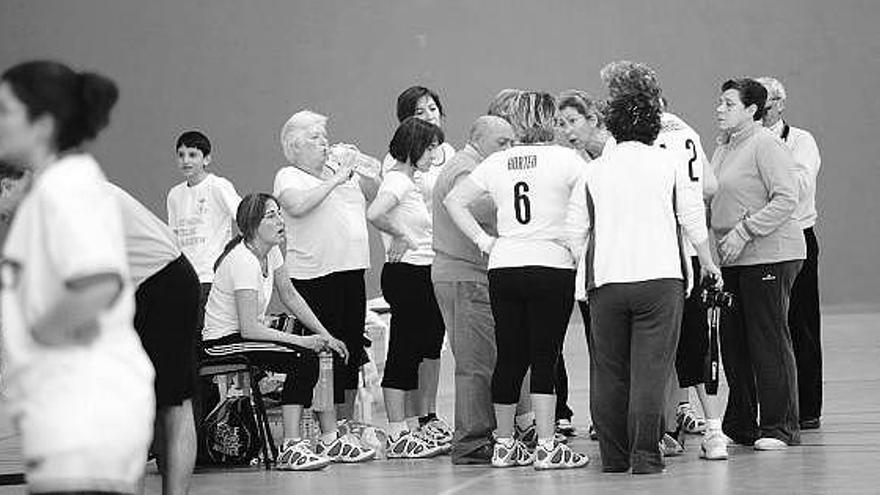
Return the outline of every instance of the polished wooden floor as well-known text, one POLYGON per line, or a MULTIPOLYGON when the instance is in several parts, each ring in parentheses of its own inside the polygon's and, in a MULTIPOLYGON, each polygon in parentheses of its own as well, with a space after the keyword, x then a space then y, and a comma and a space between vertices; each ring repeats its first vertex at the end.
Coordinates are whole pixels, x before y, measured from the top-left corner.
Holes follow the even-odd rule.
MULTIPOLYGON (((353 466, 336 465, 317 473, 268 472, 256 469, 198 472, 193 479, 192 494, 278 494, 301 493, 322 494, 347 493, 351 495, 366 493, 430 494, 479 493, 649 493, 653 495, 672 494, 758 493, 801 494, 880 494, 880 312, 852 312, 825 315, 823 331, 825 358, 825 408, 822 429, 803 433, 803 445, 784 452, 756 452, 744 447, 731 447, 731 459, 726 462, 709 462, 698 459, 699 436, 689 436, 685 456, 668 460, 667 472, 659 475, 601 474, 596 461, 585 469, 562 472, 537 472, 530 468, 498 470, 485 467, 453 467, 447 457, 417 461, 379 461, 353 466)), ((584 432, 588 423, 586 357, 581 322, 575 314, 568 334, 565 352, 569 368, 575 424, 584 432)), ((5 421, 0 428, 0 474, 20 472, 16 437, 5 421)), ((452 419, 452 363, 450 353, 444 352, 439 405, 442 416, 452 419)), ((572 444, 598 461, 597 444, 579 436, 572 444)), ((161 485, 159 477, 152 468, 146 479, 146 493, 159 494, 161 485)), ((0 495, 25 492, 22 486, 1 486, 0 495)))

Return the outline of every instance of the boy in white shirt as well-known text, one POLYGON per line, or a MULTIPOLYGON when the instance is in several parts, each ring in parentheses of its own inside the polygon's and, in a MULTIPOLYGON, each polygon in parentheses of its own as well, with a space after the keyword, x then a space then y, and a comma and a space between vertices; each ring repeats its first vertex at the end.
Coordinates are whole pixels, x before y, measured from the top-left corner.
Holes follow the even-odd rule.
POLYGON ((169 192, 167 198, 168 223, 177 237, 181 249, 195 269, 202 287, 199 328, 201 328, 205 302, 213 280, 213 267, 224 246, 232 238, 232 227, 240 198, 231 182, 205 170, 212 161, 210 140, 202 132, 191 130, 180 135, 176 143, 177 161, 185 181, 173 187, 169 192))

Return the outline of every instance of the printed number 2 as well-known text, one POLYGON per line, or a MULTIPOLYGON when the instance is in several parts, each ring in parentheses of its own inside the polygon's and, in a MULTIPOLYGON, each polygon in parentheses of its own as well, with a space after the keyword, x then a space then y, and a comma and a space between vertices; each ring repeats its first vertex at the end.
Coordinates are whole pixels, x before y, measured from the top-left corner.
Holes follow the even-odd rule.
POLYGON ((518 222, 522 224, 528 224, 531 218, 530 200, 526 194, 529 190, 528 183, 520 181, 514 185, 514 203, 515 215, 518 222))
POLYGON ((695 174, 694 167, 698 157, 697 152, 696 145, 692 139, 686 139, 685 145, 692 155, 688 162, 688 173, 689 177, 692 182, 699 182, 699 177, 695 174))

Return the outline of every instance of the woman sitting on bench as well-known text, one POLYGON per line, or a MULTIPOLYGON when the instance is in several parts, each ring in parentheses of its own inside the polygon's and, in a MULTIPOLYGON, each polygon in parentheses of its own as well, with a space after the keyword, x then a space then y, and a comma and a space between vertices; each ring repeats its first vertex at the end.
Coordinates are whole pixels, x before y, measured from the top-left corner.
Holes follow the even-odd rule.
POLYGON ((334 409, 319 413, 319 422, 323 434, 313 447, 301 434, 299 424, 303 409, 311 406, 313 390, 318 378, 318 351, 328 349, 347 359, 348 351, 341 341, 331 336, 290 282, 279 247, 284 237, 284 224, 277 201, 270 194, 254 193, 243 198, 237 210, 236 223, 241 233, 229 242, 215 265, 215 280, 207 302, 203 337, 205 353, 213 357, 243 354, 261 368, 286 374, 282 395, 282 408, 284 440, 277 464, 278 469, 298 471, 320 469, 332 462, 359 462, 372 459, 376 452, 365 447, 352 435, 338 435, 334 409), (314 331, 314 335, 300 336, 269 328, 265 323, 266 311, 274 286, 282 303, 307 328, 314 331))

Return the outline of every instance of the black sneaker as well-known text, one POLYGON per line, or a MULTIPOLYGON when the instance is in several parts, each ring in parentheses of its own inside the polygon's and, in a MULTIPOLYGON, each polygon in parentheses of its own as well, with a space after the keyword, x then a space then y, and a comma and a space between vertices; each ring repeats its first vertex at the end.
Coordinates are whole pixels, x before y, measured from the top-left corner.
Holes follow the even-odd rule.
POLYGON ((800 430, 809 430, 818 429, 821 427, 821 423, 820 418, 816 417, 812 418, 807 418, 800 421, 800 430))
POLYGON ((491 463, 493 452, 493 444, 487 443, 462 456, 452 456, 452 465, 487 465, 491 463))

